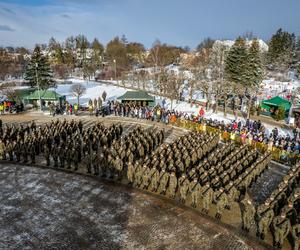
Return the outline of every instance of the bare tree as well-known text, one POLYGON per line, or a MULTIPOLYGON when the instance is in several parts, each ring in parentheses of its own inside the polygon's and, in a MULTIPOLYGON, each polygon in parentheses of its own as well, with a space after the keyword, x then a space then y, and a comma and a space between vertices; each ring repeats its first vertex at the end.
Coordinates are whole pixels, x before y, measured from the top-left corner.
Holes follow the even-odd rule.
POLYGON ((70 91, 71 91, 73 96, 77 97, 77 102, 79 107, 79 102, 80 104, 79 100, 82 95, 86 92, 86 88, 81 84, 77 83, 78 84, 74 84, 70 87, 70 91))
POLYGON ((165 83, 165 88, 166 94, 171 100, 171 110, 173 107, 173 101, 175 100, 179 100, 181 96, 181 93, 183 86, 184 79, 182 74, 178 75, 178 76, 173 73, 168 73, 167 76, 167 80, 165 83))

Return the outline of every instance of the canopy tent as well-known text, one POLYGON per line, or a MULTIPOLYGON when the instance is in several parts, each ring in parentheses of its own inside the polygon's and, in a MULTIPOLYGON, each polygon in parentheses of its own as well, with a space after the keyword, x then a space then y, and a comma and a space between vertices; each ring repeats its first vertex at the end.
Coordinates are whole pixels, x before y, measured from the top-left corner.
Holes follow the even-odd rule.
POLYGON ((284 108, 285 111, 288 111, 290 109, 291 105, 291 103, 289 101, 282 98, 278 96, 275 97, 267 100, 263 100, 261 104, 261 108, 269 110, 271 106, 272 107, 280 107, 284 108))
POLYGON ((123 103, 134 101, 139 102, 146 102, 146 104, 150 106, 154 106, 155 102, 155 97, 151 96, 145 91, 127 91, 125 94, 117 98, 119 100, 123 103))

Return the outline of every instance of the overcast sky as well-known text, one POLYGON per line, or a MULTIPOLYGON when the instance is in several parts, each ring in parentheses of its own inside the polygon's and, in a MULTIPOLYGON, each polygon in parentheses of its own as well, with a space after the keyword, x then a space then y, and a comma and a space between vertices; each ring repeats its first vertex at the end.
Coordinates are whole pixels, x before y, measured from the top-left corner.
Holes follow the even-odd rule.
POLYGON ((150 47, 156 39, 173 45, 194 47, 206 37, 217 39, 234 39, 248 31, 252 31, 256 36, 266 40, 281 27, 286 30, 300 36, 300 0, 163 0, 29 0, 0 0, 0 46, 25 46, 31 48, 37 43, 47 43, 51 35, 61 42, 71 35, 84 34, 91 40, 96 37, 105 44, 114 37, 125 34, 128 40, 142 42, 146 47, 150 47))

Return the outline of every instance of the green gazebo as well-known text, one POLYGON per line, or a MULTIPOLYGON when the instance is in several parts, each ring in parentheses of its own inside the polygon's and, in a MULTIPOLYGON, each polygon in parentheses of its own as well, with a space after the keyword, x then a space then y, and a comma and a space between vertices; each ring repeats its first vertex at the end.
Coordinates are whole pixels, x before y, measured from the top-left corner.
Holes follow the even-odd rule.
POLYGON ((119 100, 123 103, 134 102, 140 102, 141 104, 145 103, 148 106, 154 106, 155 104, 155 97, 154 97, 150 95, 145 91, 127 91, 125 94, 117 98, 119 100))
POLYGON ((272 98, 271 99, 265 100, 262 101, 260 106, 262 110, 263 109, 267 111, 263 111, 262 114, 271 115, 272 112, 271 111, 272 109, 275 110, 281 107, 285 110, 286 113, 288 113, 291 107, 291 103, 289 101, 278 96, 272 98))
POLYGON ((29 103, 34 104, 38 104, 39 100, 41 99, 43 106, 47 106, 47 102, 58 103, 60 103, 65 100, 65 96, 61 96, 61 95, 52 90, 35 90, 35 91, 28 95, 23 97, 24 103, 25 101, 27 105, 29 103))

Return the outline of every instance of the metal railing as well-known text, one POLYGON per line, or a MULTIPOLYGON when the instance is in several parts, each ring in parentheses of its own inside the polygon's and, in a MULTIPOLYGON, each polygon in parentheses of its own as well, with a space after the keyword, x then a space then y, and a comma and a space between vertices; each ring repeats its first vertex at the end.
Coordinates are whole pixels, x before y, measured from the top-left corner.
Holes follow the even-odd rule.
POLYGON ((239 135, 237 135, 233 132, 228 132, 224 130, 220 130, 219 128, 212 127, 206 124, 203 124, 192 121, 180 119, 176 119, 175 121, 170 121, 171 125, 191 130, 200 131, 198 132, 207 133, 213 135, 219 135, 220 141, 224 142, 231 141, 235 142, 237 145, 246 144, 257 150, 262 153, 268 151, 272 153, 272 158, 274 161, 288 165, 293 165, 300 160, 300 154, 296 152, 290 152, 286 150, 278 148, 279 147, 273 146, 271 147, 267 144, 246 138, 244 138, 239 135))

